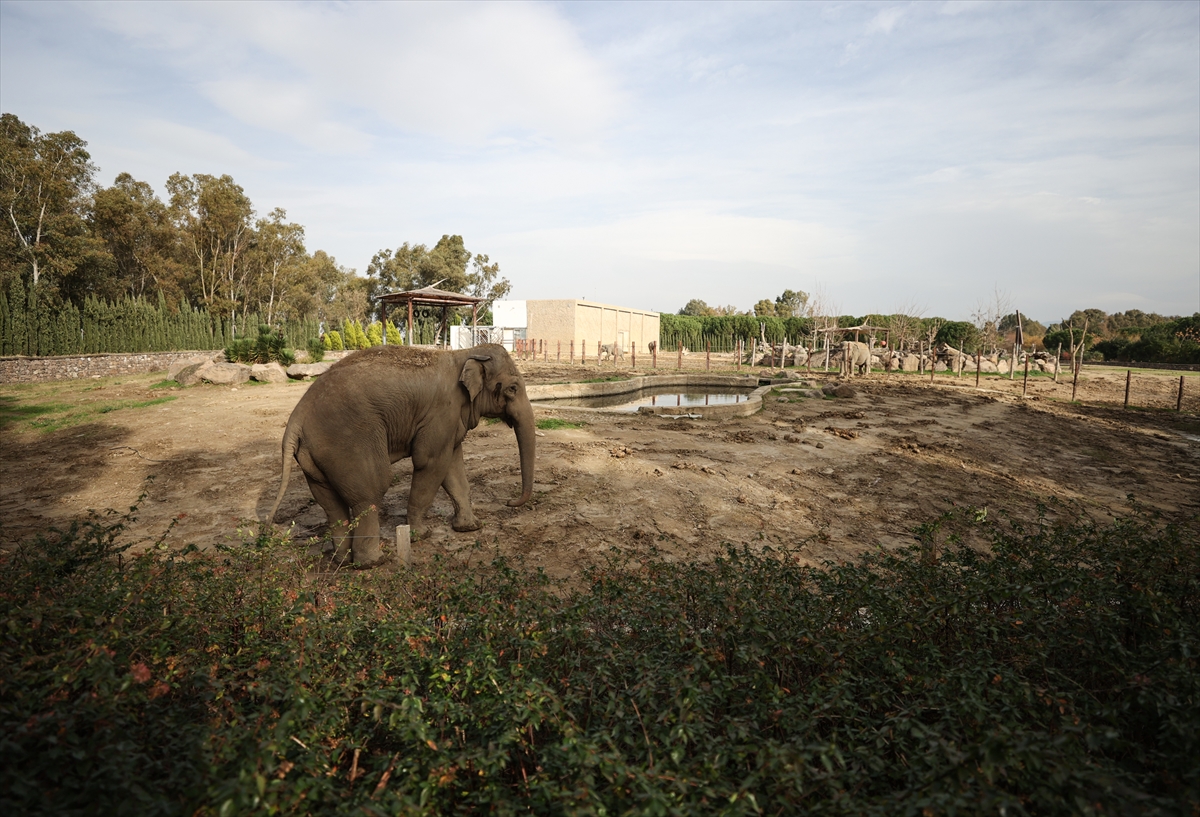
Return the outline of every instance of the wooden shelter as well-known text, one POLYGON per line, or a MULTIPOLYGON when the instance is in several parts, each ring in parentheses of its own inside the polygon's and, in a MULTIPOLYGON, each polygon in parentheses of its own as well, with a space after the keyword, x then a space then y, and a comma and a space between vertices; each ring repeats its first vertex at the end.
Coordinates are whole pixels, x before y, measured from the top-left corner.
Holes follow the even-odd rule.
POLYGON ((884 341, 884 345, 890 347, 890 329, 886 327, 874 326, 866 324, 850 327, 837 327, 813 330, 816 333, 847 333, 853 331, 855 343, 859 341, 859 336, 860 332, 866 332, 870 333, 867 337, 877 337, 877 332, 883 332, 885 337, 884 341))
MULTIPOLYGON (((443 335, 447 335, 448 323, 448 309, 467 306, 472 307, 472 327, 477 327, 478 307, 487 299, 435 289, 432 285, 420 289, 389 293, 377 297, 377 301, 381 304, 382 319, 386 327, 388 307, 407 305, 406 339, 409 344, 413 344, 414 316, 414 305, 441 306, 441 317, 435 340, 436 346, 443 335)), ((383 338, 386 344, 386 331, 383 338)))

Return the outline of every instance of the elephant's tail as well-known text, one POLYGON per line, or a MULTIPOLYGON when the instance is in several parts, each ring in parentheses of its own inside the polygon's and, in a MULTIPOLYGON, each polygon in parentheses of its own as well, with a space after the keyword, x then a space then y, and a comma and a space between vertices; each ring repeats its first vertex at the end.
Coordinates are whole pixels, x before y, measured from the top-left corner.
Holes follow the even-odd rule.
POLYGON ((282 445, 282 474, 280 488, 274 504, 267 518, 267 523, 273 523, 277 512, 281 504, 289 484, 292 464, 299 442, 299 428, 294 428, 290 422, 287 428, 282 445))

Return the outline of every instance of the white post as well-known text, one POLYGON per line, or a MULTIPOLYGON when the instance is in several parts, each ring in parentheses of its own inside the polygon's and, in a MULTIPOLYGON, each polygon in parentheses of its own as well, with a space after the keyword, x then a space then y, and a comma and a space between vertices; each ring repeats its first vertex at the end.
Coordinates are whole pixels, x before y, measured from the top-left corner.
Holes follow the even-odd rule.
POLYGON ((410 525, 397 525, 395 533, 396 547, 398 563, 403 566, 407 566, 411 565, 411 546, 410 525))

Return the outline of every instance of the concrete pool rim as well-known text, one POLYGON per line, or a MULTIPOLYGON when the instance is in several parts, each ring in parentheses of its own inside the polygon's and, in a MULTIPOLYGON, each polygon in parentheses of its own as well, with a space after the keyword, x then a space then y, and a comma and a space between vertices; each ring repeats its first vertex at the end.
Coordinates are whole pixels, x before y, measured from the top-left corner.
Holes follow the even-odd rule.
POLYGON ((623 380, 592 383, 573 383, 527 386, 526 391, 535 409, 592 412, 611 414, 631 414, 614 408, 593 408, 540 405, 539 401, 569 398, 603 397, 637 393, 650 388, 695 387, 755 387, 744 402, 707 406, 641 406, 636 413, 666 416, 684 416, 710 419, 751 416, 761 410, 763 396, 776 385, 791 381, 747 376, 693 374, 640 376, 623 380))

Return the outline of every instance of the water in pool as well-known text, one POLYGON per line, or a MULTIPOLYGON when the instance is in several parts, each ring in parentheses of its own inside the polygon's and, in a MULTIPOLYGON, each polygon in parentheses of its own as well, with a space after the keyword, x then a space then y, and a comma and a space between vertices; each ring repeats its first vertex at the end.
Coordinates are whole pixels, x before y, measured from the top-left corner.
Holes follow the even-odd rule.
POLYGON ((610 396, 576 397, 537 401, 540 405, 591 408, 602 408, 633 413, 643 406, 697 407, 745 402, 754 389, 746 388, 705 386, 681 390, 678 386, 649 389, 610 396))

